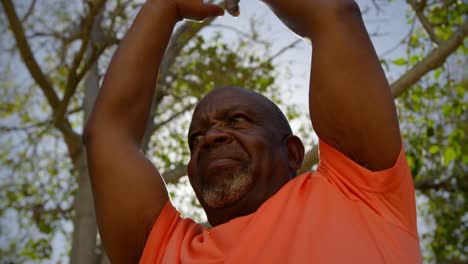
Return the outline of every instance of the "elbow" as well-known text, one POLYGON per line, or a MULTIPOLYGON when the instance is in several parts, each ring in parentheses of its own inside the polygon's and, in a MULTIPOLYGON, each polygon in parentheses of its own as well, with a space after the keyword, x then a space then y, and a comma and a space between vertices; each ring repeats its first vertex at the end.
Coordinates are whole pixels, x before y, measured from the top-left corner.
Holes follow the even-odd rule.
POLYGON ((103 118, 99 115, 99 119, 92 115, 91 116, 84 126, 82 137, 83 144, 88 148, 92 147, 95 143, 100 142, 106 142, 111 143, 116 141, 116 140, 121 142, 126 141, 136 142, 135 137, 126 131, 122 126, 111 121, 107 118, 103 118))
POLYGON ((89 146, 89 145, 96 136, 98 129, 96 126, 96 123, 91 117, 86 123, 84 127, 82 136, 82 140, 85 146, 89 146))
POLYGON ((85 127, 83 131, 82 137, 82 141, 85 146, 89 146, 88 145, 90 141, 91 136, 92 132, 91 134, 91 129, 89 128, 88 123, 85 126, 85 127))

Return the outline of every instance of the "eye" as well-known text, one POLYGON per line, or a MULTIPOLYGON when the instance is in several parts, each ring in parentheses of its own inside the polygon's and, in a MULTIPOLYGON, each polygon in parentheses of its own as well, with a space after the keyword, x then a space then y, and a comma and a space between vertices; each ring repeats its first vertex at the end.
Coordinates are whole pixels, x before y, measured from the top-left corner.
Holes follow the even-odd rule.
POLYGON ((201 141, 202 139, 202 135, 199 133, 195 133, 197 134, 193 134, 190 138, 189 142, 191 147, 192 148, 196 147, 201 141))
POLYGON ((235 114, 230 118, 231 124, 235 125, 245 121, 248 121, 248 119, 245 115, 241 114, 235 114))

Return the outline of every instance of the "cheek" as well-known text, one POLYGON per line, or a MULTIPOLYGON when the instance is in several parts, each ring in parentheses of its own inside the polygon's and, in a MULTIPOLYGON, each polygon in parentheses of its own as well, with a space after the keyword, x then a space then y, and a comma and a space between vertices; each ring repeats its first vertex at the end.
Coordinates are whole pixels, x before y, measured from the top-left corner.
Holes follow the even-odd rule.
POLYGON ((193 161, 193 157, 192 157, 187 166, 187 172, 189 181, 196 196, 199 201, 203 204, 203 197, 201 196, 201 192, 202 188, 201 187, 202 183, 200 182, 200 178, 198 175, 198 168, 196 162, 193 161))
POLYGON ((196 179, 197 171, 195 162, 193 162, 193 159, 191 159, 188 164, 187 167, 187 173, 189 180, 191 184, 194 188, 195 189, 196 185, 197 187, 197 184, 195 180, 196 179))
POLYGON ((278 166, 282 166, 280 164, 282 160, 282 154, 280 149, 276 142, 267 135, 263 137, 259 137, 255 142, 252 142, 252 146, 255 151, 255 155, 254 159, 257 159, 262 171, 270 173, 278 166))
POLYGON ((270 154, 272 147, 273 142, 268 135, 254 135, 256 136, 250 138, 249 141, 250 145, 255 152, 260 154, 260 153, 264 155, 266 154, 270 154))
POLYGON ((248 154, 250 160, 252 161, 251 164, 255 174, 261 173, 262 170, 264 170, 265 165, 270 164, 273 153, 270 144, 267 139, 268 138, 256 136, 248 137, 244 138, 243 142, 244 148, 248 154))

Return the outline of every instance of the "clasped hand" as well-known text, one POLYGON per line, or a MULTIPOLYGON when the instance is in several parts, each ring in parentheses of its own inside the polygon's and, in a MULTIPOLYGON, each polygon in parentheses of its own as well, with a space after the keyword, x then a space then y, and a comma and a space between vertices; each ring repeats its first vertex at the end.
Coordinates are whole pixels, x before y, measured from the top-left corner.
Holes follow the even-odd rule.
MULTIPOLYGON (((262 0, 279 18, 284 23, 293 31, 298 35, 302 37, 311 37, 314 25, 322 23, 320 20, 326 19, 340 14, 340 11, 348 9, 355 6, 355 0, 267 0, 262 0)), ((186 19, 201 21, 207 18, 224 15, 224 9, 218 5, 206 3, 201 0, 165 0, 170 2, 175 8, 179 20, 186 19)), ((225 6, 230 7, 239 2, 239 0, 225 0, 225 6)))

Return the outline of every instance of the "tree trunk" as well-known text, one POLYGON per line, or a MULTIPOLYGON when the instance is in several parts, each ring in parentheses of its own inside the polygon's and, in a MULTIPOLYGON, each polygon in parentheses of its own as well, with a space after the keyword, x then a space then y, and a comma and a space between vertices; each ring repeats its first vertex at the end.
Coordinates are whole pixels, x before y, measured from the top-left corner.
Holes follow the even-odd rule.
MULTIPOLYGON (((97 228, 93 196, 90 183, 86 152, 83 144, 81 150, 74 164, 78 178, 78 188, 74 198, 74 206, 75 216, 73 222, 74 226, 70 264, 80 264, 84 263, 89 264, 95 263, 97 258, 96 239, 97 241, 97 228)), ((98 63, 96 62, 91 68, 84 81, 85 93, 83 104, 84 112, 84 117, 83 124, 85 124, 91 112, 98 94, 100 77, 99 76, 98 63)), ((90 45, 93 45, 100 37, 101 33, 99 26, 101 20, 98 16, 92 30, 91 34, 90 45)), ((87 50, 89 54, 90 49, 87 50)))
POLYGON ((74 227, 70 263, 72 264, 93 263, 96 258, 96 239, 97 229, 93 199, 88 172, 86 153, 85 152, 83 147, 79 156, 74 164, 78 175, 78 189, 75 196, 74 205, 75 216, 73 222, 74 227))

